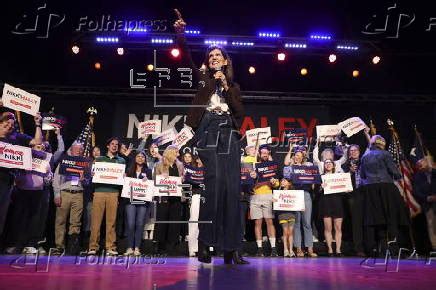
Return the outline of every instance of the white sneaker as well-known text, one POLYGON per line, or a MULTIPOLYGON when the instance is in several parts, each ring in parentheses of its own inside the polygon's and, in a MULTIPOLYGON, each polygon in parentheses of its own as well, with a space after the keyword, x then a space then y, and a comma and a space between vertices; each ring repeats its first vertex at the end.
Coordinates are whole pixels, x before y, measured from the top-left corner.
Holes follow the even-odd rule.
POLYGON ((130 256, 134 254, 134 252, 132 248, 127 248, 126 253, 125 251, 124 256, 130 256))
POLYGON ((290 257, 290 255, 289 251, 284 251, 284 255, 282 256, 286 257, 290 257))
POLYGON ((134 256, 141 256, 141 253, 139 248, 137 246, 134 251, 134 256))
POLYGON ((117 256, 118 254, 119 253, 115 250, 109 249, 111 250, 108 250, 106 251, 107 255, 112 256, 117 256))
POLYGON ((89 251, 88 249, 87 255, 96 255, 97 251, 94 249, 90 249, 89 251))
POLYGON ((42 247, 40 246, 38 249, 39 254, 42 255, 46 255, 47 254, 46 250, 42 247))
POLYGON ((196 256, 195 252, 190 252, 189 255, 189 257, 196 257, 196 256))
POLYGON ((37 254, 38 252, 38 250, 34 247, 25 247, 22 252, 24 254, 37 254))

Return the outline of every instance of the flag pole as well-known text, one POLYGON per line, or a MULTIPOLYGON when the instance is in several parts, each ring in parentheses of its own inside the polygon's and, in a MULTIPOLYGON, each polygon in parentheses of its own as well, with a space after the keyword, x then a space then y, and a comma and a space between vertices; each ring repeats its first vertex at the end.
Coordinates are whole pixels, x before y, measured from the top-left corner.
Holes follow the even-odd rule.
MULTIPOLYGON (((420 210, 419 210, 415 212, 409 205, 409 218, 410 218, 408 227, 409 237, 410 240, 412 245, 412 253, 408 256, 409 260, 410 258, 414 257, 418 258, 418 254, 416 250, 416 243, 413 234, 412 224, 411 223, 413 218, 420 213, 420 210)), ((394 127, 394 122, 390 119, 387 120, 388 125, 388 129, 392 132, 392 138, 391 142, 397 142, 399 145, 399 137, 397 132, 395 128, 394 127)), ((402 176, 402 181, 401 186, 405 195, 403 197, 404 199, 407 206, 408 201, 407 200, 407 193, 405 189, 405 176, 403 170, 402 171, 400 167, 400 171, 402 176)))

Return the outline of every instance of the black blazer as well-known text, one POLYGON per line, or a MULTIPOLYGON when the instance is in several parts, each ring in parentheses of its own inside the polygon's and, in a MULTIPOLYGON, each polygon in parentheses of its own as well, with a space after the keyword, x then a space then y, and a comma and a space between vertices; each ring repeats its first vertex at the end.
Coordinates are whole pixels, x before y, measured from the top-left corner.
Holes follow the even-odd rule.
MULTIPOLYGON (((184 35, 177 35, 177 42, 184 56, 193 70, 195 76, 199 81, 198 90, 192 102, 193 107, 189 109, 186 121, 186 124, 195 130, 198 126, 209 103, 211 95, 213 94, 216 88, 216 81, 208 71, 198 69, 193 62, 191 54, 186 42, 184 35)), ((230 83, 228 91, 223 91, 223 96, 230 109, 232 118, 236 129, 239 130, 245 113, 242 101, 239 84, 234 83, 230 83)))

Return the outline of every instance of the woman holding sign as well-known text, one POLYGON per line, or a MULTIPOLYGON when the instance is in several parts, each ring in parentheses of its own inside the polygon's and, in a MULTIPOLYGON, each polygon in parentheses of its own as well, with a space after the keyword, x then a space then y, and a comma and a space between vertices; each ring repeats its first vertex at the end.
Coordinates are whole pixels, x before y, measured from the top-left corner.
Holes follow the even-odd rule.
POLYGON ((179 11, 176 8, 177 19, 174 25, 177 35, 178 43, 182 51, 183 56, 188 60, 199 83, 199 88, 194 98, 186 120, 186 126, 191 127, 195 132, 192 142, 197 148, 198 153, 205 166, 205 202, 201 204, 199 221, 211 221, 212 223, 199 223, 199 247, 198 258, 200 262, 211 263, 211 258, 208 246, 215 246, 223 250, 225 263, 229 264, 233 262, 237 264, 247 263, 238 254, 242 239, 242 232, 240 218, 240 139, 239 130, 244 113, 239 86, 232 81, 233 73, 232 61, 226 51, 221 47, 212 45, 208 48, 203 62, 204 68, 199 70, 192 60, 184 35, 186 25, 179 11))
MULTIPOLYGON (((339 193, 332 194, 326 195, 323 191, 319 203, 320 215, 323 219, 324 225, 324 234, 326 241, 328 249, 328 255, 333 257, 332 240, 333 242, 332 233, 332 223, 334 226, 335 232, 336 252, 336 256, 342 256, 341 250, 342 232, 342 223, 344 214, 343 203, 343 196, 339 193)), ((323 170, 324 174, 332 174, 336 172, 336 166, 335 162, 331 159, 327 159, 323 161, 324 165, 323 170)), ((321 185, 324 187, 327 185, 323 184, 321 185)))
MULTIPOLYGON (((311 224, 312 206, 312 198, 310 192, 312 189, 312 184, 302 184, 294 182, 294 190, 304 190, 304 194, 305 212, 297 212, 296 217, 295 223, 294 240, 294 245, 298 251, 296 253, 297 257, 304 257, 305 255, 302 249, 302 238, 301 225, 303 226, 304 238, 304 246, 307 247, 308 251, 307 253, 308 257, 317 257, 317 254, 313 250, 313 232, 311 224)), ((293 159, 293 163, 292 167, 295 165, 313 165, 309 162, 305 161, 305 156, 303 150, 298 149, 295 154, 293 159)))
MULTIPOLYGON (((128 247, 125 253, 126 256, 132 255, 139 256, 141 255, 140 249, 144 227, 145 221, 145 217, 146 213, 149 203, 147 202, 133 204, 132 202, 127 202, 125 206, 126 227, 128 247)), ((141 151, 138 151, 135 156, 135 161, 131 164, 126 173, 127 178, 128 177, 145 180, 152 178, 152 174, 151 170, 147 166, 145 153, 141 151)))
MULTIPOLYGON (((158 244, 158 248, 159 252, 166 253, 174 250, 179 239, 179 236, 181 232, 181 226, 177 222, 181 220, 181 211, 182 209, 181 198, 176 196, 159 196, 159 200, 156 207, 156 221, 160 221, 164 223, 156 223, 154 237, 158 244), (175 221, 175 223, 166 223, 170 221, 175 221)), ((173 145, 169 145, 162 154, 162 159, 156 165, 153 173, 155 182, 158 175, 165 177, 171 176, 176 177, 182 177, 184 172, 183 164, 176 158, 179 156, 179 148, 173 145)))

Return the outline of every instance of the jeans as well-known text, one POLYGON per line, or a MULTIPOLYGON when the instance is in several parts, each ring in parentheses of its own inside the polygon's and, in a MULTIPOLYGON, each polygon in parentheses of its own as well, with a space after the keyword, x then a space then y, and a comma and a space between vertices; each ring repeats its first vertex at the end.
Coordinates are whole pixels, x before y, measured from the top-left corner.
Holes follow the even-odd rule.
POLYGON ((242 238, 242 232, 240 220, 240 195, 241 191, 240 180, 240 134, 234 129, 231 117, 228 115, 218 115, 210 113, 206 111, 203 116, 194 138, 200 141, 197 143, 199 156, 204 164, 205 170, 204 182, 205 186, 204 194, 205 202, 200 205, 199 221, 211 221, 212 223, 203 223, 199 224, 199 240, 206 245, 220 248, 224 251, 232 251, 240 249, 242 238))
POLYGON ((294 228, 294 246, 298 248, 302 248, 301 225, 303 226, 304 244, 305 247, 313 247, 313 234, 311 225, 312 205, 312 200, 309 191, 304 191, 305 212, 297 212, 296 217, 294 228))
POLYGON ((130 203, 125 206, 126 226, 127 243, 127 247, 130 248, 140 247, 144 228, 146 212, 147 212, 148 204, 130 204, 130 203))

